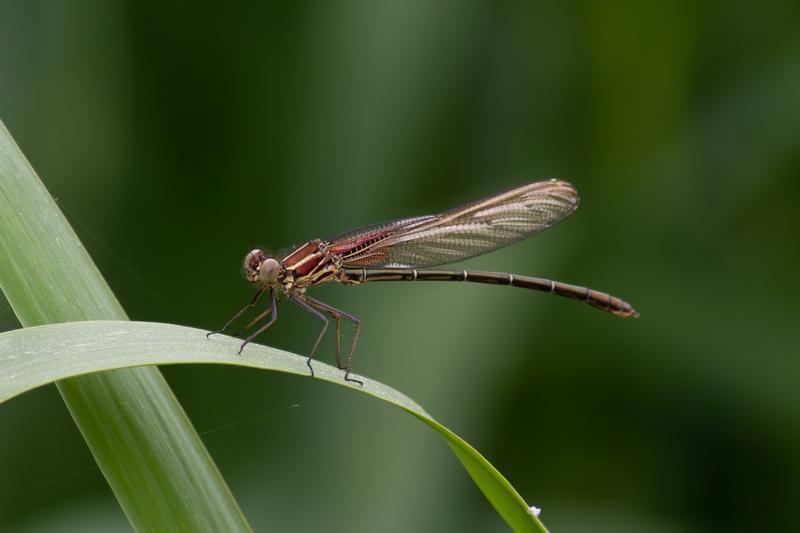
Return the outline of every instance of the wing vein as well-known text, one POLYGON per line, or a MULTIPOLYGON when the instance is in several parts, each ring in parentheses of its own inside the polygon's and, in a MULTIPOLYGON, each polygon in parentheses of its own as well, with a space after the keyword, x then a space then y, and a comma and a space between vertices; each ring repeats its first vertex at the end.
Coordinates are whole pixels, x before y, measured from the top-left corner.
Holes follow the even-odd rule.
POLYGON ((580 203, 578 193, 571 184, 560 180, 547 180, 529 183, 438 214, 397 220, 363 227, 342 235, 331 241, 331 250, 341 255, 345 267, 428 267, 459 261, 495 250, 532 236, 556 224, 574 212, 580 203))

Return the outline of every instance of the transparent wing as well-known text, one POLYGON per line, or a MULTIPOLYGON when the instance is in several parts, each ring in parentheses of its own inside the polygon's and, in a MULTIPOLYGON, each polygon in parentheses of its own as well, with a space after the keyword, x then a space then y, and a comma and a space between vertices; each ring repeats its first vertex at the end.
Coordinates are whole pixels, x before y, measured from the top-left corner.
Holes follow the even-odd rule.
POLYGON ((574 212, 579 204, 579 195, 571 184, 558 180, 534 182, 434 215, 409 218, 363 227, 340 236, 330 242, 330 250, 342 256, 344 267, 371 267, 375 268, 428 267, 459 261, 498 249, 534 235, 556 224, 574 212))

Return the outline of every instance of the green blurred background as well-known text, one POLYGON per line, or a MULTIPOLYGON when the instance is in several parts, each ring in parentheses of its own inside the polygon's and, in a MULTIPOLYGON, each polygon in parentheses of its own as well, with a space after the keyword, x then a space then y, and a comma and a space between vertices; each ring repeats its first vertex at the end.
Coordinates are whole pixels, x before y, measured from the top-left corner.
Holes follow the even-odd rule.
MULTIPOLYGON (((469 267, 541 276, 606 290, 633 302, 643 318, 622 321, 562 298, 488 286, 395 284, 320 288, 314 295, 364 319, 355 370, 400 389, 477 447, 509 478, 552 531, 797 531, 800 526, 800 381, 798 288, 800 217, 800 5, 796 2, 563 2, 441 0, 227 3, 77 0, 72 2, 0 1, 0 115, 68 216, 132 319, 216 328, 252 296, 240 273, 240 258, 256 244, 276 250, 366 223, 441 210, 537 178, 564 177, 582 192, 583 206, 570 220, 532 240, 471 261, 469 267)), ((256 531, 505 531, 505 527, 439 437, 409 416, 354 393, 296 377, 229 368, 195 366, 163 369, 256 531)), ((126 531, 129 527, 56 392, 49 386, 0 406, 0 527, 4 531, 126 531)), ((303 354, 310 348, 319 323, 301 311, 284 304, 280 323, 260 341, 303 354)), ((0 314, 1 329, 18 328, 11 311, 0 314)), ((319 357, 331 363, 334 342, 329 338, 319 357)))

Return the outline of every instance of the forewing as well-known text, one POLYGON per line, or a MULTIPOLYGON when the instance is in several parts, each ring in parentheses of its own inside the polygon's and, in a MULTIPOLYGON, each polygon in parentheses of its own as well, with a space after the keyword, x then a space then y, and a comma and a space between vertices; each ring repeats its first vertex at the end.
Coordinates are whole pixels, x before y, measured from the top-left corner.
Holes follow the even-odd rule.
POLYGON ((331 251, 342 256, 344 267, 386 267, 390 268, 434 266, 459 261, 503 247, 534 235, 558 223, 576 210, 579 204, 579 195, 571 184, 557 179, 530 183, 436 215, 410 218, 362 228, 335 239, 331 244, 331 251))

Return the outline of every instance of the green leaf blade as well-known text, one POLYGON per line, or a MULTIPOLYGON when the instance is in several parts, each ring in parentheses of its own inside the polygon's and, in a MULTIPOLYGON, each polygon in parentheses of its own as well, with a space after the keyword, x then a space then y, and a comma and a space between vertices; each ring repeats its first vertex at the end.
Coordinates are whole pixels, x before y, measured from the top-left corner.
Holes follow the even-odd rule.
MULTIPOLYGON (((288 373, 303 376, 309 376, 305 357, 257 344, 248 345, 241 356, 236 356, 241 340, 220 335, 207 338, 205 331, 176 325, 125 321, 87 321, 30 328, 0 334, 0 403, 29 390, 63 378, 95 372, 157 364, 226 364, 288 373)), ((343 381, 343 371, 319 362, 314 362, 315 378, 369 395, 405 410, 439 433, 446 440, 479 488, 506 522, 516 531, 542 532, 547 530, 528 510, 528 506, 507 480, 469 444, 433 418, 414 401, 392 388, 363 376, 358 376, 364 383, 364 387, 343 381)))
MULTIPOLYGON (((62 380, 57 383, 59 391, 106 479, 134 529, 145 531, 250 531, 250 527, 197 434, 157 368, 130 369, 62 380)), ((63 215, 6 129, 0 121, 0 286, 21 323, 26 326, 91 319, 126 319, 125 313, 63 215)))

